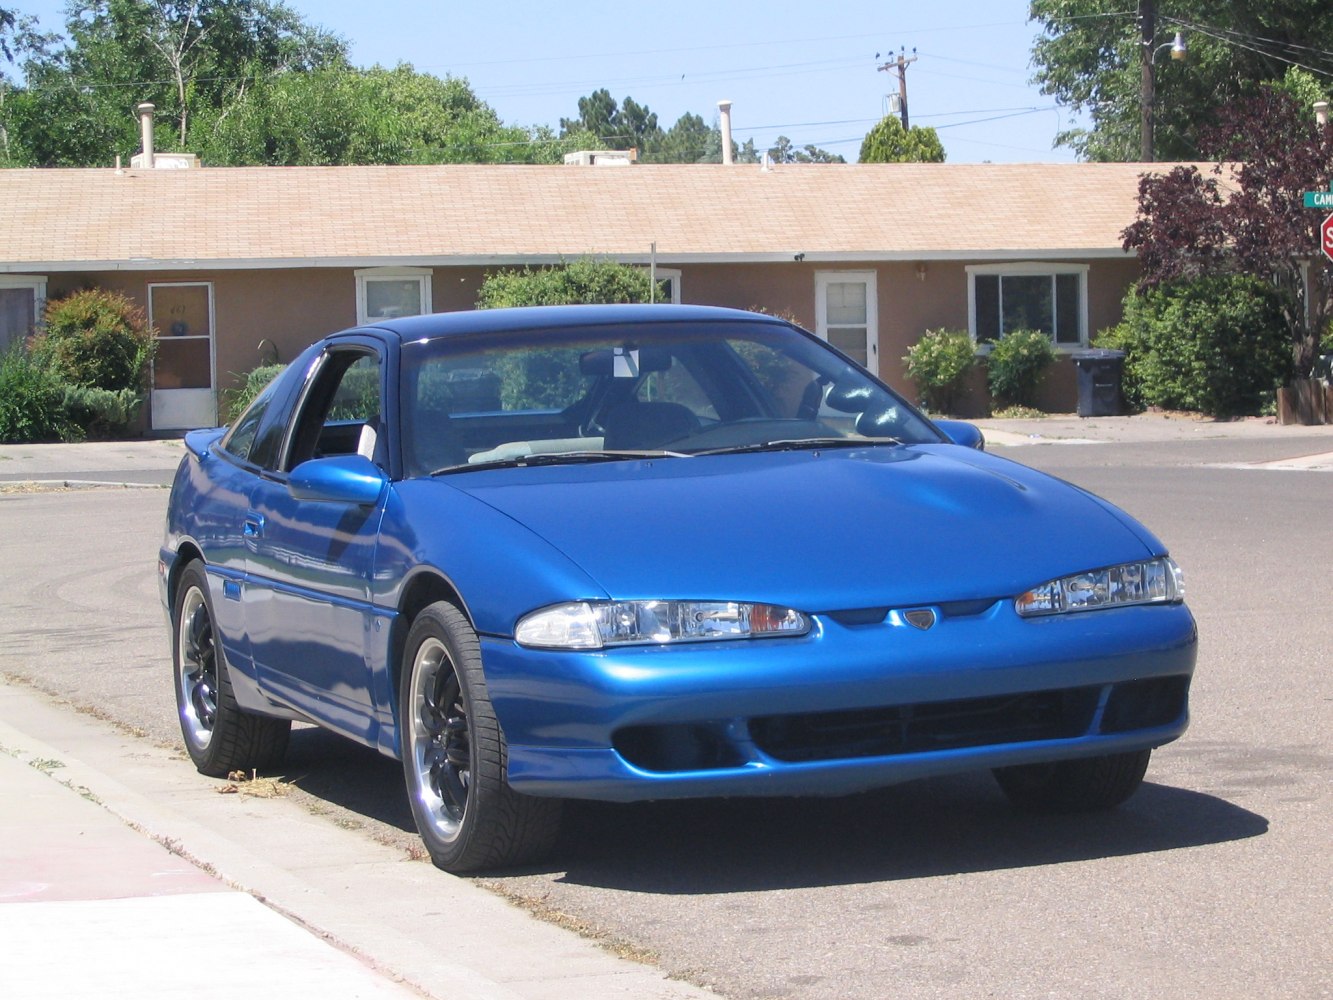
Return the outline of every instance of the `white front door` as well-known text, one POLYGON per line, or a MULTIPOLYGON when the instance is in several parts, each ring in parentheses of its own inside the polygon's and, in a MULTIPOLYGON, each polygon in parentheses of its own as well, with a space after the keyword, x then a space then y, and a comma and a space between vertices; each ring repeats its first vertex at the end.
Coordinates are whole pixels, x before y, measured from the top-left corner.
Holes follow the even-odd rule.
POLYGON ((878 335, 876 277, 875 271, 828 271, 816 273, 816 333, 873 374, 878 374, 878 335))
POLYGON ((219 421, 216 402, 213 339, 213 286, 207 282, 149 284, 149 320, 156 332, 156 345, 151 396, 153 430, 182 430, 216 425, 219 421))

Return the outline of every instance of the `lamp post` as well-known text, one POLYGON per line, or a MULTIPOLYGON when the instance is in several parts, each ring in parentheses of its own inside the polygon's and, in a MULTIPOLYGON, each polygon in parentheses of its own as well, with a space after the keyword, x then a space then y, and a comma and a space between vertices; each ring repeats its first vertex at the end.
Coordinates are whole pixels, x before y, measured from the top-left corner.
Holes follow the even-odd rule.
POLYGON ((1154 146, 1155 57, 1160 51, 1167 48, 1171 49, 1171 58, 1176 61, 1184 61, 1187 57, 1187 48, 1182 32, 1176 32, 1173 41, 1155 46, 1157 12, 1155 0, 1138 0, 1138 18, 1141 34, 1141 160, 1145 162, 1155 161, 1154 146))

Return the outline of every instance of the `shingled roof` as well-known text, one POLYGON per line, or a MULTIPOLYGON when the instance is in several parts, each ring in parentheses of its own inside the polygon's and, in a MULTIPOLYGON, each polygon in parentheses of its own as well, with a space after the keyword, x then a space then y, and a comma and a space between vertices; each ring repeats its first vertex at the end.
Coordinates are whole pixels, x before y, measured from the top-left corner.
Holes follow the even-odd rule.
POLYGON ((0 169, 0 271, 329 266, 538 262, 590 253, 645 261, 653 243, 659 259, 680 262, 780 260, 802 252, 808 260, 1024 259, 1123 256, 1120 232, 1134 219, 1141 164, 825 164, 776 166, 671 165, 619 167, 473 165, 184 169, 0 169))

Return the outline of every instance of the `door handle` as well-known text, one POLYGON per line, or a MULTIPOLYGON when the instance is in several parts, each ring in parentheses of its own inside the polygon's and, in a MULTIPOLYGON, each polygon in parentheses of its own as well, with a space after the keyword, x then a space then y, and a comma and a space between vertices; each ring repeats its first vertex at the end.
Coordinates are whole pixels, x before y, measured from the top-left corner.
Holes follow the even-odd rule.
POLYGON ((244 521, 242 527, 243 537, 247 539, 257 539, 263 535, 263 517, 259 515, 248 515, 244 521))

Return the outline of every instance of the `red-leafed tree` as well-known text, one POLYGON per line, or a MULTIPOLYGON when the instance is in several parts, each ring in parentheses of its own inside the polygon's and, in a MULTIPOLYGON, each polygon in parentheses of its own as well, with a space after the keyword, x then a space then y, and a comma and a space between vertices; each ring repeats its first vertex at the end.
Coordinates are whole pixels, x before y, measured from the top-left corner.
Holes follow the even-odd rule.
POLYGON ((1303 191, 1328 190, 1333 171, 1333 125, 1318 126, 1311 112, 1286 93, 1271 88, 1258 97, 1222 108, 1212 125, 1201 132, 1200 147, 1206 158, 1221 161, 1204 174, 1196 166, 1180 166, 1164 174, 1146 174, 1140 181, 1138 219, 1123 232, 1125 250, 1137 250, 1142 268, 1141 287, 1152 287, 1163 282, 1211 274, 1246 273, 1274 281, 1285 294, 1294 361, 1299 374, 1308 372, 1317 354, 1320 337, 1333 313, 1333 264, 1320 251, 1319 224, 1327 213, 1303 208, 1303 191))

